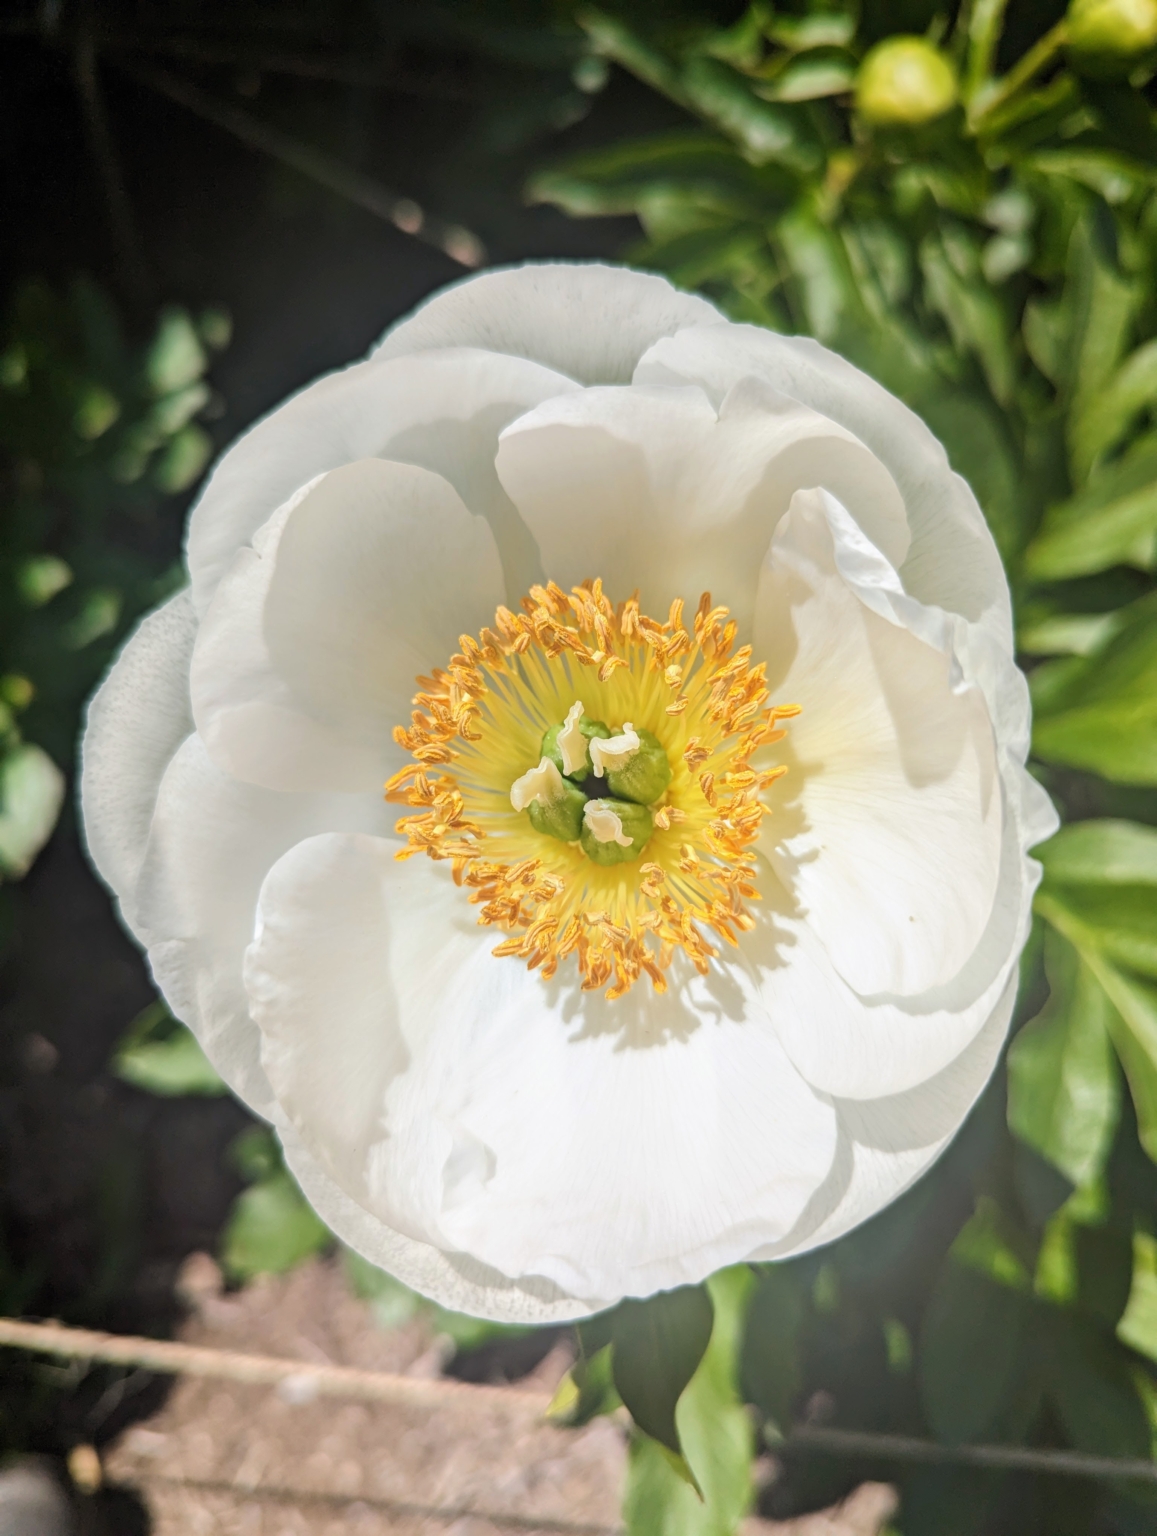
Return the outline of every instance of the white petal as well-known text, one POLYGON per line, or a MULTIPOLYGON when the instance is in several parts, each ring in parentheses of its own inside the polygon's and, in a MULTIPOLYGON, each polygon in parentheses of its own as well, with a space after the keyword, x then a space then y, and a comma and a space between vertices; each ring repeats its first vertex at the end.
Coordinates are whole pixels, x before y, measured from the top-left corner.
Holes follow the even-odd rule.
POLYGON ((442 290, 386 333, 373 356, 380 359, 445 347, 476 347, 533 360, 585 384, 628 382, 640 357, 660 338, 674 334, 685 326, 725 323, 717 310, 702 298, 676 290, 664 278, 623 268, 593 263, 547 263, 489 271, 442 290))
POLYGON ((547 573, 563 587, 600 575, 614 598, 639 588, 644 609, 664 613, 676 595, 695 603, 705 589, 730 608, 743 633, 749 635, 756 576, 772 533, 799 488, 823 485, 850 501, 861 524, 895 560, 903 559, 908 537, 903 501, 886 468, 845 429, 754 380, 745 380, 721 404, 718 415, 701 389, 598 388, 549 400, 503 431, 497 458, 498 475, 537 539, 547 573))
POLYGON ((491 622, 504 595, 502 569, 487 521, 468 512, 451 485, 427 470, 368 458, 334 470, 290 500, 234 559, 206 612, 192 661, 192 700, 197 727, 216 763, 236 777, 277 790, 377 790, 402 757, 390 734, 397 724, 408 724, 417 677, 445 664, 458 649, 459 636, 491 622))
POLYGON ((643 386, 700 384, 719 403, 741 378, 752 375, 835 421, 856 435, 888 467, 905 501, 912 541, 901 571, 906 589, 926 604, 939 606, 986 626, 1008 654, 1013 650, 1011 605, 1002 563, 976 500, 964 479, 952 472, 942 446, 918 417, 875 381, 812 339, 780 336, 752 325, 688 329, 658 343, 642 360, 634 378, 643 386))
POLYGON ((186 547, 195 607, 201 615, 235 554, 286 500, 315 476, 362 458, 379 457, 420 465, 448 478, 472 511, 488 518, 499 543, 512 599, 517 600, 537 576, 537 555, 532 541, 497 483, 493 463, 498 434, 506 424, 540 401, 576 389, 573 381, 526 360, 460 348, 403 359, 363 362, 314 382, 251 428, 219 459, 191 515, 186 547))
POLYGON ((832 1171, 792 1233, 778 1243, 750 1256, 753 1261, 796 1256, 839 1238, 895 1201, 931 1166, 959 1130, 990 1077, 1002 1050, 1015 1001, 1017 978, 1013 974, 987 1022, 968 1047, 940 1073, 906 1092, 868 1101, 836 1100, 841 1142, 832 1171))
POLYGON ((177 750, 161 782, 143 865, 134 893, 125 902, 127 917, 147 945, 153 975, 175 1015, 191 1027, 222 1077, 260 1114, 271 1108, 270 1092, 259 1063, 258 1032, 250 1019, 242 979, 243 953, 253 934, 258 894, 264 877, 274 862, 300 839, 329 829, 389 831, 396 817, 379 795, 287 795, 239 783, 215 767, 198 736, 193 735, 177 750))
POLYGON ((290 1121, 275 1106, 273 1116, 288 1164, 310 1204, 323 1215, 328 1228, 344 1243, 421 1294, 452 1311, 507 1324, 538 1325, 556 1324, 591 1315, 611 1304, 607 1299, 581 1299, 572 1297, 550 1281, 530 1278, 514 1281, 465 1254, 450 1253, 398 1233, 351 1199, 332 1179, 306 1147, 290 1121))
POLYGON ((946 1069, 985 1027, 1016 969, 1031 920, 1031 900, 1037 881, 1036 865, 1024 859, 1012 818, 1006 823, 998 896, 985 931, 966 965, 945 985, 911 997, 861 997, 840 976, 810 923, 802 920, 768 870, 759 883, 764 899, 754 910, 758 927, 744 938, 742 955, 752 969, 765 1007, 793 1064, 815 1089, 849 1100, 867 1100, 905 1092, 946 1069))
POLYGON ((950 981, 974 952, 992 913, 1000 864, 1002 804, 992 728, 982 692, 964 681, 952 643, 952 628, 902 594, 896 574, 840 505, 824 492, 802 492, 781 524, 760 574, 754 655, 766 659, 774 697, 803 706, 780 756, 791 766, 775 797, 763 841, 774 866, 849 986, 864 994, 915 994, 950 981), (908 625, 892 602, 898 593, 908 625))
POLYGON ((144 618, 127 642, 89 704, 82 746, 81 799, 86 845, 99 874, 122 900, 133 888, 142 862, 159 785, 169 761, 192 728, 188 675, 197 626, 187 589, 144 618))
POLYGON ((262 892, 260 929, 246 961, 251 1009, 264 1034, 263 1061, 279 1100, 314 1158, 344 1191, 396 1232, 472 1257, 513 1279, 546 1278, 574 1297, 611 1300, 695 1280, 789 1231, 828 1172, 834 1148, 834 1114, 797 1076, 737 970, 674 986, 663 999, 641 989, 614 1004, 490 955, 496 935, 476 927, 473 911, 442 870, 417 859, 400 866, 385 840, 326 837, 296 846, 271 873, 262 892))

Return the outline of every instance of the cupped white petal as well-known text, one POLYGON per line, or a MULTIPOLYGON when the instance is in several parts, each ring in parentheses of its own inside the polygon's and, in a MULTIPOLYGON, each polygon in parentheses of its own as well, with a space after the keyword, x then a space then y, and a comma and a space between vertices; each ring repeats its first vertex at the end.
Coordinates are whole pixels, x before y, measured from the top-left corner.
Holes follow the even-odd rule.
POLYGON ((730 608, 744 635, 749 635, 758 570, 771 536, 797 489, 822 485, 850 502, 861 524, 895 562, 902 559, 909 541, 903 501, 887 469, 850 432, 753 378, 741 381, 716 410, 700 388, 598 387, 545 402, 503 431, 497 458, 498 475, 537 540, 547 574, 565 588, 599 575, 614 597, 639 589, 643 608, 665 613, 674 595, 694 603, 705 589, 730 608))
POLYGON ((492 956, 493 936, 480 929, 444 870, 418 859, 400 865, 383 839, 321 836, 294 847, 271 872, 262 891, 258 931, 245 965, 251 1011, 263 1034, 262 1060, 277 1097, 313 1157, 341 1189, 394 1231, 451 1252, 464 1252, 513 1280, 546 1279, 574 1297, 615 1299, 693 1281, 789 1231, 830 1169, 835 1143, 835 1113, 796 1074, 741 970, 722 969, 703 980, 678 977, 664 998, 639 990, 613 1003, 492 956))
POLYGON ((761 572, 754 635, 756 657, 766 658, 774 696, 803 706, 783 751, 791 769, 779 787, 762 842, 774 867, 846 983, 861 994, 916 994, 951 981, 975 951, 993 910, 1001 858, 1002 798, 992 726, 982 691, 963 676, 947 619, 904 597, 895 571, 836 500, 823 491, 799 493, 773 539, 761 572))
POLYGON ((751 967, 765 1007, 792 1062, 813 1088, 853 1102, 904 1093, 948 1068, 986 1026, 1012 978, 1031 922, 1031 903, 1037 868, 1024 858, 1013 818, 1005 822, 998 895, 984 933, 966 964, 947 983, 912 996, 861 996, 841 977, 812 925, 801 916, 768 869, 759 883, 765 899, 755 910, 757 926, 743 941, 743 957, 751 967))
POLYGON ((192 728, 188 673, 197 627, 188 591, 184 589, 143 619, 124 646, 88 706, 81 751, 80 795, 87 849, 99 873, 122 902, 133 889, 144 855, 160 781, 169 762, 192 728))
POLYGON ((572 380, 524 359, 461 347, 393 361, 367 361, 315 381, 251 428, 219 459, 191 514, 186 549, 195 608, 202 615, 236 553, 298 489, 319 475, 359 459, 376 457, 411 463, 434 471, 450 481, 471 511, 488 518, 500 547, 512 601, 539 575, 534 544, 498 483, 493 464, 498 435, 504 426, 544 399, 577 389, 572 380))
POLYGON ((213 760, 240 779, 276 790, 377 790, 401 759, 391 730, 408 722, 416 677, 444 664, 457 649, 459 636, 491 622, 505 592, 495 541, 486 520, 469 512, 449 483, 424 468, 366 458, 332 471, 291 498, 234 558, 203 620, 193 657, 191 679, 194 719, 213 760))
POLYGON ((489 271, 439 291, 415 312, 388 330, 372 356, 378 360, 444 347, 474 347, 533 360, 584 384, 627 383, 639 359, 655 342, 688 326, 727 323, 705 299, 678 290, 662 277, 598 263, 533 263, 489 271))
POLYGON ((146 945, 152 973, 174 1014, 192 1029, 222 1077, 259 1114, 272 1109, 270 1091, 260 1065, 258 1032, 250 1017, 242 979, 243 952, 253 935, 259 889, 271 865, 301 839, 326 830, 388 832, 395 818, 378 793, 367 795, 295 795, 266 790, 239 782, 215 767, 198 735, 189 736, 171 760, 160 784, 139 879, 124 901, 125 916, 146 945))
POLYGON ((905 588, 924 603, 957 613, 987 628, 1010 656, 1013 649, 1011 603, 1000 557, 975 498, 966 482, 951 470, 943 447, 917 416, 874 380, 812 339, 782 336, 748 324, 688 329, 657 343, 641 360, 634 381, 643 386, 699 385, 719 404, 739 380, 752 375, 834 421, 856 435, 887 467, 904 497, 912 541, 901 569, 905 588))
POLYGON ((510 1325, 545 1325, 563 1323, 588 1316, 611 1306, 613 1298, 575 1298, 548 1280, 531 1278, 512 1280, 466 1254, 448 1252, 395 1231, 344 1192, 305 1145, 292 1123, 275 1105, 273 1114, 286 1162, 311 1205, 322 1214, 328 1227, 342 1242, 419 1293, 450 1310, 510 1325))
POLYGON ((792 1232, 783 1239, 749 1256, 754 1261, 791 1257, 836 1240, 898 1199, 938 1158, 961 1127, 992 1074, 1003 1046, 1016 997, 1017 979, 1011 975, 989 1018, 970 1044, 939 1073, 907 1091, 866 1101, 835 1100, 840 1132, 839 1148, 831 1172, 792 1232))

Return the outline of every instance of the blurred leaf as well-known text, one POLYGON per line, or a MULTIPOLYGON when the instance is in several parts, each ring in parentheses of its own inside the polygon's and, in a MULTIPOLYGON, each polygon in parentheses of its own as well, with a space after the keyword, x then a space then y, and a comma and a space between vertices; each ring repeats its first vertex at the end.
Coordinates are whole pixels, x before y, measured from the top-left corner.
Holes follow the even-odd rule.
POLYGON ((222 1236, 221 1259, 224 1269, 234 1279, 244 1281, 261 1274, 280 1274, 292 1268, 323 1248, 331 1239, 324 1224, 307 1203, 289 1172, 282 1167, 244 1190, 234 1204, 222 1236))
POLYGON ((801 1384, 800 1331, 804 1315, 804 1299, 798 1279, 791 1269, 781 1265, 767 1266, 757 1280, 747 1312, 745 1337, 742 1351, 743 1391, 745 1398, 756 1405, 764 1416, 772 1421, 782 1435, 791 1429, 793 1404, 801 1384))
POLYGON ((582 1355, 560 1384, 547 1411, 548 1417, 569 1427, 580 1427, 596 1416, 614 1411, 622 1402, 614 1386, 612 1360, 612 1346, 608 1343, 589 1356, 582 1355))
POLYGON ((94 441, 108 431, 118 419, 121 413, 121 403, 109 390, 98 384, 88 384, 82 391, 74 411, 73 424, 78 436, 87 441, 94 441))
POLYGON ((799 102, 815 100, 849 91, 855 81, 855 65, 851 60, 838 54, 821 55, 809 54, 792 60, 771 80, 755 87, 756 93, 763 99, 774 102, 799 102))
POLYGON ((973 1215, 958 1234, 951 1248, 951 1258, 957 1264, 988 1276, 998 1283, 1018 1290, 1027 1291, 1030 1287, 1029 1273, 1023 1258, 1016 1251, 1014 1239, 996 1202, 983 1195, 978 1201, 973 1215))
POLYGON ((219 1096, 228 1091, 190 1030, 174 1020, 163 1002, 159 1001, 144 1010, 132 1024, 113 1057, 109 1067, 115 1075, 141 1089, 162 1096, 204 1095, 219 1096))
POLYGON ((1049 883, 1060 885, 1148 885, 1157 887, 1157 828, 1127 821, 1107 819, 1078 822, 1064 827, 1048 841, 1034 849, 1034 855, 1043 864, 1049 883))
POLYGON ((1026 570, 1037 580, 1057 580, 1098 572, 1120 563, 1151 570, 1157 563, 1157 434, 1148 434, 1120 461, 1103 470, 1078 495, 1049 509, 1039 533, 1026 552, 1026 570))
POLYGON ((804 113, 787 105, 764 101, 755 92, 750 81, 722 61, 695 56, 685 65, 680 83, 685 98, 702 116, 738 142, 755 165, 774 162, 799 174, 817 169, 821 159, 821 148, 804 113))
POLYGON ((712 1333, 713 1311, 712 1298, 702 1286, 687 1286, 655 1295, 645 1301, 625 1300, 613 1314, 614 1384, 637 1426, 677 1456, 683 1455, 675 1418, 676 1403, 703 1357, 712 1333))
POLYGON ((1059 613, 1035 619, 1023 620, 1017 634, 1017 649, 1029 655, 1055 655, 1062 654, 1086 656, 1100 650, 1120 627, 1121 619, 1119 613, 1095 614, 1071 614, 1059 613))
POLYGON ((1090 657, 1043 664, 1030 679, 1034 702, 1034 751, 1045 760, 1088 769, 1118 783, 1157 784, 1157 601, 1147 597, 1134 604, 1122 616, 1123 624, 1104 649, 1090 657))
POLYGON ((1132 1233, 1112 1224, 1100 1226, 1077 1226, 1074 1231, 1074 1245, 1078 1282, 1076 1299, 1084 1312, 1109 1330, 1114 1330, 1126 1308, 1131 1286, 1133 1259, 1132 1233))
POLYGON ((1051 992, 1044 1010, 1017 1034, 1008 1053, 1008 1119, 1011 1130, 1062 1170, 1075 1185, 1083 1185, 1099 1174, 1109 1150, 1119 1114, 1119 1085, 1108 1026, 1109 1004, 1099 983, 1065 939, 1051 930, 1046 938, 1046 962, 1051 992))
POLYGON ((213 446, 210 438, 198 425, 192 424, 185 426, 174 435, 162 453, 153 471, 153 480, 158 489, 168 494, 174 494, 187 488, 199 477, 212 455, 213 446))
POLYGON ((1049 1381, 1048 1392, 1070 1441, 1078 1449, 1102 1456, 1149 1458, 1151 1439, 1146 1411, 1134 1385, 1127 1357, 1092 1326, 1073 1314, 1059 1314, 1054 1319, 1045 1354, 1049 1381))
POLYGON ((1129 1347, 1157 1362, 1157 1240, 1147 1232, 1137 1231, 1133 1239, 1133 1264, 1131 1286, 1126 1307, 1116 1329, 1116 1336, 1129 1347))
POLYGON ((206 358, 195 328, 188 314, 183 309, 172 307, 164 312, 157 333, 146 357, 145 370, 147 381, 154 394, 164 396, 186 387, 202 376, 206 367, 206 358))
POLYGON ((1042 889, 1037 898, 1037 910, 1078 950, 1085 965, 1099 984, 1111 1006, 1104 1019, 1127 1079, 1136 1114, 1140 1141, 1151 1159, 1157 1161, 1157 988, 1128 975, 1107 954, 1103 938, 1071 910, 1064 897, 1064 889, 1055 887, 1042 889))
POLYGON ((702 1499, 678 1471, 665 1447, 652 1438, 637 1435, 632 1441, 623 1509, 628 1536, 732 1536, 750 1507, 753 1494, 751 1469, 754 1450, 753 1426, 738 1394, 737 1371, 744 1314, 754 1279, 748 1266, 737 1266, 714 1275, 707 1284, 715 1308, 708 1349, 679 1400, 676 1412, 679 1440, 702 1495, 702 1499))
POLYGON ((355 1294, 369 1302, 377 1325, 386 1330, 401 1327, 411 1319, 423 1305, 422 1298, 388 1273, 374 1265, 352 1249, 343 1248, 342 1255, 345 1270, 355 1294))
POLYGON ((17 572, 17 586, 25 602, 32 607, 42 607, 73 581, 73 572, 66 562, 53 555, 39 555, 24 561, 17 572))
POLYGON ((25 875, 55 827, 63 801, 65 789, 64 777, 50 757, 38 746, 26 743, 11 750, 0 760, 0 876, 18 880, 25 875))
POLYGON ((1069 425, 1075 472, 1078 479, 1084 479, 1099 455, 1116 446, 1133 424, 1139 412, 1157 400, 1157 341, 1149 341, 1137 349, 1128 357, 1105 387, 1092 398, 1084 401, 1069 425))
POLYGON ((1026 1295, 948 1258, 925 1311, 920 1350, 920 1382, 924 1408, 936 1437, 948 1443, 979 1441, 1015 1431, 1021 1426, 1010 1419, 1026 1422, 1028 1415, 1016 1412, 1021 1393, 1020 1377, 1029 1338, 1032 1303, 1026 1295))
POLYGON ((1000 403, 1008 403, 1015 379, 1015 366, 1010 348, 1007 322, 999 300, 995 297, 979 270, 979 258, 974 272, 964 277, 951 260, 941 238, 930 236, 920 246, 920 258, 929 300, 944 317, 958 350, 973 353, 981 363, 994 398, 1000 403))
POLYGON ((66 648, 77 651, 81 650, 114 631, 120 619, 122 607, 122 594, 115 589, 97 588, 85 594, 79 610, 71 620, 60 629, 61 641, 66 648))

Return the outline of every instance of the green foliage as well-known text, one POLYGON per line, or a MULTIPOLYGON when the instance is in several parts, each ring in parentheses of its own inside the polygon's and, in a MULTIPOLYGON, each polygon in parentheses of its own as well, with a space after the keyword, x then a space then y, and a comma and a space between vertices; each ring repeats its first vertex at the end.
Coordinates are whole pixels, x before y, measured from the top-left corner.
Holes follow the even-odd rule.
POLYGON ((226 1093, 227 1089, 191 1032, 173 1019, 164 1003, 158 1000, 146 1008, 133 1022, 119 1044, 110 1064, 114 1074, 134 1086, 161 1096, 203 1095, 214 1096, 226 1093))
POLYGON ((52 830, 64 800, 64 769, 71 763, 80 707, 135 616, 164 596, 175 579, 180 517, 164 515, 164 497, 184 491, 197 479, 211 454, 211 440, 195 419, 213 403, 204 376, 210 347, 228 342, 227 316, 208 310, 197 327, 184 309, 165 310, 153 340, 142 348, 130 345, 108 300, 92 283, 79 278, 63 296, 36 279, 17 288, 0 342, 0 878, 21 879, 52 830))
POLYGON ((242 1176, 251 1182, 235 1202, 222 1236, 220 1254, 224 1270, 231 1278, 244 1281, 261 1274, 281 1274, 330 1244, 332 1240, 328 1230, 303 1197, 295 1181, 282 1162, 281 1153, 272 1131, 255 1125, 244 1132, 233 1145, 233 1157, 242 1176))

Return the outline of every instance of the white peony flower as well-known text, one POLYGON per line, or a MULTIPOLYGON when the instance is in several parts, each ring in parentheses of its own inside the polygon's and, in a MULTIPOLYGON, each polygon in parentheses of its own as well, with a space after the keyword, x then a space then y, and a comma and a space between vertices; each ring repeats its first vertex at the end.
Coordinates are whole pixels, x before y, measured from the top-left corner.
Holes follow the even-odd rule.
POLYGON ((307 387, 247 433, 215 468, 189 522, 189 587, 142 622, 91 704, 84 748, 83 805, 90 850, 168 1001, 239 1095, 277 1127, 300 1185, 334 1231, 368 1258, 449 1307, 503 1320, 555 1321, 700 1278, 732 1262, 791 1255, 838 1237, 900 1195, 942 1151, 988 1078, 1005 1038, 1038 870, 1025 851, 1054 828, 1051 807, 1023 768, 1029 740, 1028 692, 1013 662, 1009 589, 975 499, 920 420, 868 378, 816 343, 735 324, 656 277, 604 266, 545 265, 489 273, 444 291, 391 331, 369 359, 307 387))

